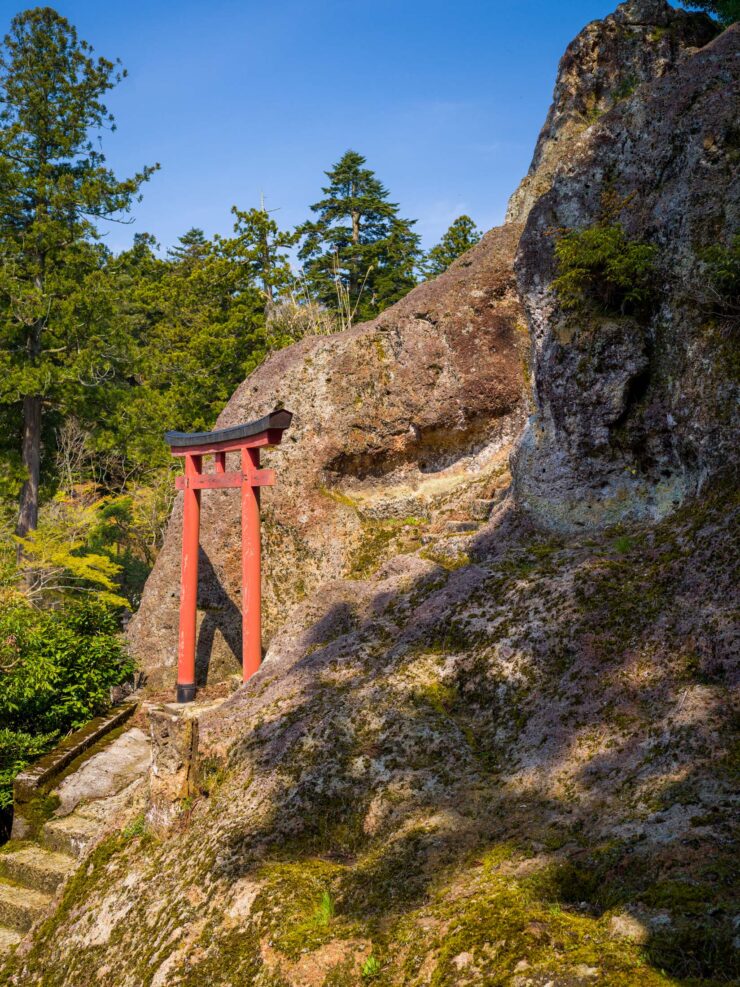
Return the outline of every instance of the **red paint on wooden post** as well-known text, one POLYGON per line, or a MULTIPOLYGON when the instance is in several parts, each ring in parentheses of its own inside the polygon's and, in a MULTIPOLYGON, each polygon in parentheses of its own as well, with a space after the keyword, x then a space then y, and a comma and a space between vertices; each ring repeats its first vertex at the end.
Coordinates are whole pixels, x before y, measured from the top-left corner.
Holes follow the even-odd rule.
MULTIPOLYGON (((178 659, 177 702, 191 701, 195 696, 195 659, 196 625, 200 512, 201 490, 186 486, 183 495, 183 531, 181 573, 181 590, 178 659)), ((201 473, 202 456, 189 454, 185 458, 185 481, 201 473)))
POLYGON ((254 485, 260 460, 259 448, 242 448, 242 470, 244 481, 241 490, 242 528, 242 630, 243 678, 245 682, 259 669, 261 662, 261 563, 259 486, 254 485))

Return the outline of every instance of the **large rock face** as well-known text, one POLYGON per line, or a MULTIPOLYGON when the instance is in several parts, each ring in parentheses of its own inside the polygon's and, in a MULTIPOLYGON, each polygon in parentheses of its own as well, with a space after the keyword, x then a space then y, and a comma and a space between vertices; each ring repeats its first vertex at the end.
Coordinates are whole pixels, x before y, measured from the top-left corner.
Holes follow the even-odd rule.
MULTIPOLYGON (((486 476, 486 471, 504 458, 524 422, 526 397, 522 366, 525 336, 513 273, 513 260, 521 228, 515 225, 493 231, 440 278, 420 286, 376 320, 335 336, 310 338, 274 355, 239 388, 218 420, 219 428, 255 419, 281 403, 295 414, 282 446, 264 460, 278 469, 278 485, 263 492, 264 600, 266 636, 285 621, 289 608, 323 583, 353 570, 365 575, 367 560, 362 557, 368 540, 388 541, 406 518, 412 537, 441 503, 486 476)), ((203 496, 199 599, 198 681, 212 680, 237 670, 240 653, 240 528, 238 491, 211 492, 203 496)), ((177 502, 164 545, 130 629, 130 641, 154 686, 172 681, 177 643, 182 498, 177 502)))
POLYGON ((674 9, 664 0, 629 0, 605 19, 590 23, 569 45, 560 62, 552 104, 538 140, 529 172, 511 198, 506 215, 507 222, 524 222, 537 199, 548 190, 560 161, 566 161, 581 136, 601 115, 626 98, 640 85, 661 77, 676 66, 682 59, 707 43, 715 36, 717 28, 707 16, 674 9))
POLYGON ((703 251, 718 244, 728 248, 740 225, 737 128, 737 107, 740 103, 740 29, 734 27, 647 89, 622 102, 585 135, 547 193, 533 209, 520 244, 517 265, 519 285, 529 318, 536 415, 526 432, 515 459, 515 490, 520 503, 550 526, 561 529, 618 523, 628 517, 661 518, 699 490, 709 477, 736 461, 737 381, 733 351, 737 311, 712 290, 703 251), (649 243, 657 250, 647 310, 631 316, 589 309, 564 309, 552 284, 558 272, 554 248, 558 231, 597 226, 621 224, 629 240, 649 243))

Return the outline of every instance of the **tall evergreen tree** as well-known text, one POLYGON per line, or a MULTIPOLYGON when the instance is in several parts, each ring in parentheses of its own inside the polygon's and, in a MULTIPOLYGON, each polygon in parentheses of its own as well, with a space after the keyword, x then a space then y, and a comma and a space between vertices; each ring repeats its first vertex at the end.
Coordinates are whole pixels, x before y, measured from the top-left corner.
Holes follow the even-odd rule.
POLYGON ((223 242, 226 255, 234 257, 246 265, 254 280, 260 283, 267 307, 271 306, 281 292, 289 288, 293 281, 288 255, 285 251, 295 245, 299 234, 281 230, 265 208, 241 211, 234 205, 232 212, 236 219, 234 226, 235 238, 223 242))
POLYGON ((349 149, 332 169, 326 173, 330 183, 322 189, 324 197, 310 207, 318 219, 305 223, 298 231, 303 239, 298 257, 304 262, 304 273, 317 299, 331 309, 338 311, 345 322, 371 318, 404 295, 416 282, 415 269, 419 256, 419 237, 412 229, 414 222, 398 217, 398 204, 388 201, 388 191, 371 170, 365 167, 366 158, 349 149))
POLYGON ((188 230, 163 260, 155 255, 151 237, 138 237, 132 249, 110 261, 109 274, 116 287, 117 320, 132 346, 133 381, 114 403, 116 409, 95 430, 98 441, 106 445, 116 442, 133 463, 152 461, 167 454, 160 437, 165 429, 204 430, 211 426, 236 386, 257 366, 265 354, 264 299, 256 285, 246 257, 238 253, 232 241, 208 240, 200 229, 188 230))
POLYGON ((21 493, 17 530, 21 536, 37 526, 43 415, 53 406, 70 408, 89 387, 109 378, 121 356, 123 341, 112 334, 111 323, 105 321, 107 288, 101 269, 104 255, 96 244, 99 237, 97 222, 124 214, 153 169, 147 167, 129 179, 118 180, 92 138, 114 123, 101 99, 125 74, 114 62, 94 57, 90 45, 79 39, 73 25, 49 7, 40 7, 16 15, 0 51, 0 360, 0 403, 18 406, 22 417, 22 459, 26 475, 21 493))
POLYGON ((428 278, 436 277, 447 269, 452 262, 477 243, 481 239, 481 234, 473 220, 468 215, 460 215, 450 226, 438 244, 429 251, 425 258, 422 266, 424 272, 428 278))
POLYGON ((726 27, 740 20, 740 0, 679 0, 684 7, 696 10, 704 10, 719 21, 722 25, 726 27))

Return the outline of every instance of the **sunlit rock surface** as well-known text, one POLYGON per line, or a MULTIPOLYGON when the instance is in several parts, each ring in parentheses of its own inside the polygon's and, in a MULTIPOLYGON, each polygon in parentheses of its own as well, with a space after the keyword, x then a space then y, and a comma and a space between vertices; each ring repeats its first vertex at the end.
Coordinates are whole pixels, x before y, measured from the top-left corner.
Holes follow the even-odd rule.
POLYGON ((560 62, 551 107, 537 143, 529 172, 511 198, 507 212, 507 222, 524 222, 537 199, 547 190, 560 163, 568 160, 580 138, 603 114, 628 97, 641 85, 662 77, 676 67, 682 59, 707 43, 716 35, 717 28, 706 15, 674 9, 664 0, 630 0, 619 5, 613 14, 589 24, 569 45, 560 62))
MULTIPOLYGON (((444 275, 420 286, 377 319, 337 335, 309 338, 274 355, 239 387, 218 421, 219 428, 258 418, 280 403, 295 414, 281 447, 262 460, 277 469, 278 485, 262 492, 265 636, 286 621, 291 607, 327 581, 367 567, 361 559, 369 539, 381 540, 403 521, 429 522, 437 510, 501 467, 526 417, 526 386, 522 367, 526 338, 513 275, 513 260, 521 228, 514 225, 491 231, 444 275)), ((217 491, 203 494, 199 596, 198 679, 211 681, 238 670, 241 651, 240 585, 241 581, 239 491, 217 491)), ((172 682, 176 660, 180 569, 181 501, 179 497, 165 543, 129 631, 132 647, 154 685, 172 682)))

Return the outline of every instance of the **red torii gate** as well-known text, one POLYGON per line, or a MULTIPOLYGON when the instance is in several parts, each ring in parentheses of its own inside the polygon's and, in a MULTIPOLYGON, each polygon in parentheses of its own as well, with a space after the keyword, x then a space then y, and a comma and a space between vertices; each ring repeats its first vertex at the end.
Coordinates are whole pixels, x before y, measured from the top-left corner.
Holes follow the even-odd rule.
POLYGON ((260 469, 260 448, 280 444, 284 430, 290 426, 292 414, 285 410, 277 410, 260 419, 249 423, 207 433, 167 432, 165 437, 172 454, 185 458, 185 475, 176 478, 176 488, 184 492, 180 615, 178 657, 177 702, 193 702, 196 692, 195 671, 196 617, 201 489, 241 488, 242 544, 242 628, 243 680, 247 681, 259 668, 261 661, 261 612, 260 487, 275 484, 275 471, 270 469, 260 469), (227 452, 240 452, 242 468, 237 472, 226 472, 226 456, 227 452), (215 472, 202 473, 202 458, 206 455, 215 455, 215 472))

